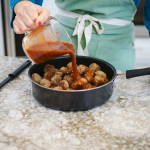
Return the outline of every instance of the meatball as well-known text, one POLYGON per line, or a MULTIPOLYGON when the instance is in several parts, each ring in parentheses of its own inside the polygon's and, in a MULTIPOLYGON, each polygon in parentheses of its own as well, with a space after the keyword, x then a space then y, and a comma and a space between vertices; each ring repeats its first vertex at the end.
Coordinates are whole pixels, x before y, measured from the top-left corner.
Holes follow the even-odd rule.
POLYGON ((52 85, 57 86, 61 80, 62 78, 62 77, 58 75, 54 75, 51 79, 51 83, 52 85))
POLYGON ((83 81, 79 80, 75 80, 71 85, 71 88, 77 90, 83 89, 83 85, 84 85, 83 81))
POLYGON ((83 85, 83 89, 86 89, 93 88, 92 84, 88 83, 87 83, 83 85))
POLYGON ((83 78, 79 79, 85 84, 88 83, 87 79, 83 78))
POLYGON ((55 72, 55 75, 58 75, 63 76, 64 73, 62 72, 64 71, 58 70, 55 72))
POLYGON ((69 84, 66 80, 62 80, 59 82, 59 86, 62 87, 63 90, 65 90, 69 88, 69 84))
POLYGON ((96 75, 93 79, 93 82, 96 86, 103 85, 105 81, 103 77, 97 76, 96 75))
POLYGON ((67 64, 67 68, 73 67, 72 66, 72 62, 70 62, 67 64))
POLYGON ((88 67, 91 69, 95 72, 99 70, 101 70, 99 65, 95 63, 93 63, 88 67))
POLYGON ((40 82, 42 79, 42 78, 39 74, 35 73, 33 75, 32 73, 32 78, 35 82, 40 83, 40 82))
POLYGON ((103 71, 96 71, 95 74, 96 76, 100 76, 100 77, 104 78, 105 81, 107 78, 106 72, 105 74, 103 71))
POLYGON ((47 64, 46 66, 45 64, 44 71, 44 72, 48 72, 55 73, 55 67, 53 65, 47 64))
POLYGON ((93 77, 91 73, 87 72, 86 72, 84 76, 84 77, 88 82, 89 84, 93 79, 93 77))
POLYGON ((67 69, 67 73, 69 76, 72 72, 73 74, 73 68, 71 67, 67 69))
POLYGON ((41 85, 45 87, 49 88, 51 85, 50 81, 46 79, 42 79, 40 82, 41 85))
POLYGON ((87 72, 91 73, 93 77, 95 73, 91 68, 90 69, 89 67, 87 72))
POLYGON ((54 87, 54 89, 59 90, 63 90, 61 86, 56 86, 58 87, 54 87))
POLYGON ((80 65, 78 66, 77 67, 78 72, 81 76, 82 75, 89 69, 84 65, 80 65))
POLYGON ((65 74, 67 74, 67 67, 61 67, 60 70, 65 74))
POLYGON ((54 75, 54 73, 49 72, 45 72, 44 75, 44 79, 46 79, 50 81, 51 79, 54 75))
POLYGON ((70 84, 72 84, 73 80, 73 77, 69 75, 65 75, 64 77, 64 81, 65 80, 70 84))

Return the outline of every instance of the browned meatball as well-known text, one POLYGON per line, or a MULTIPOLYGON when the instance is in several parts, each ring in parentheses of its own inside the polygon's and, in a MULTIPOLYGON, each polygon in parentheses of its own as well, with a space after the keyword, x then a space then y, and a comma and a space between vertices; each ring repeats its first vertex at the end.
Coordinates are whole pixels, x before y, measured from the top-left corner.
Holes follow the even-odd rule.
POLYGON ((91 73, 93 77, 95 74, 95 72, 90 68, 89 67, 87 72, 91 73))
POLYGON ((46 79, 42 79, 40 82, 41 85, 45 87, 49 88, 51 85, 50 81, 46 79))
POLYGON ((104 78, 105 81, 107 78, 106 72, 105 74, 103 71, 96 71, 95 74, 96 76, 100 76, 100 77, 104 78))
POLYGON ((35 82, 40 83, 40 82, 42 78, 39 74, 35 73, 33 75, 32 73, 32 78, 35 82))
POLYGON ((83 74, 89 69, 84 65, 81 65, 77 66, 78 73, 81 75, 85 75, 83 74))
POLYGON ((65 75, 64 77, 64 81, 65 80, 70 84, 72 84, 73 80, 73 77, 69 75, 65 75))
POLYGON ((83 78, 79 79, 85 84, 88 83, 87 79, 83 78))
POLYGON ((51 83, 52 85, 57 86, 61 80, 62 78, 62 77, 58 75, 54 75, 51 79, 51 83))
POLYGON ((69 88, 69 84, 66 80, 62 80, 59 82, 59 86, 62 87, 63 90, 65 90, 69 88))
POLYGON ((58 75, 63 76, 64 73, 62 72, 64 71, 58 70, 55 72, 55 75, 58 75))
POLYGON ((44 72, 48 72, 55 73, 55 67, 52 65, 48 64, 44 66, 44 72))
POLYGON ((84 83, 80 80, 76 80, 71 84, 71 88, 77 90, 83 89, 83 87, 84 83))
POLYGON ((93 79, 93 77, 91 73, 87 72, 86 72, 84 76, 85 80, 86 78, 89 84, 93 79))
POLYGON ((67 73, 69 76, 72 72, 73 74, 73 68, 71 67, 67 69, 67 73))
POLYGON ((54 87, 54 89, 58 90, 62 90, 64 89, 60 86, 56 86, 58 87, 54 87))
POLYGON ((93 88, 92 84, 88 83, 87 83, 83 85, 83 89, 86 89, 93 88))
POLYGON ((104 78, 103 78, 99 76, 95 76, 93 79, 93 82, 96 86, 103 85, 105 81, 104 78))
POLYGON ((45 72, 44 75, 44 79, 46 79, 50 81, 51 79, 54 75, 54 73, 49 72, 45 72))
POLYGON ((60 70, 65 74, 67 74, 67 67, 61 67, 60 70))
POLYGON ((101 70, 99 65, 95 63, 93 63, 88 67, 91 69, 95 72, 99 70, 101 70))
POLYGON ((67 64, 67 68, 73 67, 72 66, 72 62, 70 62, 67 64))

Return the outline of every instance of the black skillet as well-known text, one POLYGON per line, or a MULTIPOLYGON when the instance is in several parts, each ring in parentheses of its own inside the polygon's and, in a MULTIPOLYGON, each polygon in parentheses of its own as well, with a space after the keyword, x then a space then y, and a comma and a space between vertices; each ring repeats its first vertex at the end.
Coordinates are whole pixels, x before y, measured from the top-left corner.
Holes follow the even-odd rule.
POLYGON ((113 90, 114 81, 116 77, 116 71, 114 67, 110 64, 102 60, 90 57, 80 56, 76 56, 77 62, 77 64, 83 64, 87 66, 88 66, 92 63, 97 63, 106 74, 107 74, 109 81, 107 84, 94 88, 85 90, 74 90, 70 91, 64 90, 56 90, 44 87, 38 84, 32 80, 31 76, 33 73, 37 73, 41 75, 43 75, 43 69, 45 64, 49 64, 53 65, 57 68, 59 68, 63 66, 66 66, 67 63, 71 61, 70 57, 63 57, 57 58, 41 64, 34 64, 29 70, 28 74, 30 78, 31 82, 31 89, 33 97, 40 103, 45 106, 54 109, 64 111, 77 111, 88 110, 101 105, 105 103, 109 99, 112 94, 113 90))

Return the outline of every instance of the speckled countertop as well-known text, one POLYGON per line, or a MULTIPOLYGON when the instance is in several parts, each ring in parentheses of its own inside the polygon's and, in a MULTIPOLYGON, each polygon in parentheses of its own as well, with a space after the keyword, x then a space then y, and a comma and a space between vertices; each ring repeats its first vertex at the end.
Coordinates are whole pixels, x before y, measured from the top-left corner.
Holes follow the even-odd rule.
MULTIPOLYGON (((102 106, 92 110, 83 112, 70 113, 55 111, 44 107, 40 105, 32 98, 30 88, 30 82, 27 73, 28 69, 26 69, 19 77, 9 83, 0 90, 0 150, 74 150, 78 149, 83 150, 106 150, 110 149, 115 150, 125 150, 130 149, 135 150, 139 149, 141 150, 145 149, 146 150, 150 149, 150 76, 140 77, 128 80, 123 76, 118 76, 115 82, 115 86, 113 94, 108 103, 102 106)), ((9 57, 0 57, 0 82, 11 72, 24 62, 26 59, 21 59, 9 57)))

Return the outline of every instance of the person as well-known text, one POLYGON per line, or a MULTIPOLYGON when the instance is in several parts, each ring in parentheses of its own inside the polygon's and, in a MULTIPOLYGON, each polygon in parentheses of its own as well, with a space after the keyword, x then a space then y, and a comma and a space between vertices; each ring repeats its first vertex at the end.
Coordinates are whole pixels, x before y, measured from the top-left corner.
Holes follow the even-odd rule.
MULTIPOLYGON (((77 55, 84 55, 99 58, 106 61, 110 63, 118 70, 126 70, 135 68, 135 60, 134 37, 134 25, 132 22, 138 6, 140 0, 79 0, 54 0, 59 9, 58 13, 55 17, 61 22, 69 34, 73 42, 77 55)), ((51 12, 46 8, 42 7, 43 0, 10 0, 10 4, 12 11, 12 15, 11 26, 17 34, 21 34, 25 32, 36 28, 47 21, 51 12)), ((146 0, 144 8, 144 22, 150 34, 150 0, 146 0)))

